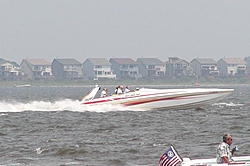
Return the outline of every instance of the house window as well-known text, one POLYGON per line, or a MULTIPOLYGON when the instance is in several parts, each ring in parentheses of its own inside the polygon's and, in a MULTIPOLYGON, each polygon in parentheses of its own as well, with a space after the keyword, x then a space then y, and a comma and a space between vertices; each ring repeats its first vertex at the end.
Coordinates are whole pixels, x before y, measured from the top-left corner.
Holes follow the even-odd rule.
POLYGON ((43 72, 43 76, 49 76, 51 74, 48 72, 43 72))
POLYGON ((202 69, 205 70, 209 70, 209 66, 202 66, 202 69))
POLYGON ((1 70, 4 71, 5 70, 5 66, 1 66, 1 70))
POLYGON ((164 72, 163 71, 159 71, 158 70, 157 75, 164 75, 164 72))
POLYGON ((122 69, 128 69, 128 65, 122 65, 122 69))
POLYGON ((96 65, 95 68, 97 69, 101 69, 103 67, 100 65, 96 65))
POLYGON ((148 69, 155 69, 155 66, 153 65, 148 65, 148 69))
POLYGON ((177 64, 177 68, 179 69, 182 68, 182 64, 177 64))

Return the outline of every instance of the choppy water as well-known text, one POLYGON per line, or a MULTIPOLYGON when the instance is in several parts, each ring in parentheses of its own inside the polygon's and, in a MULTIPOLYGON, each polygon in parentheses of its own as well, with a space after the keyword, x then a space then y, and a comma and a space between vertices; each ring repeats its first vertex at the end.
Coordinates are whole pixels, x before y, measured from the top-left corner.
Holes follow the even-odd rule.
POLYGON ((247 85, 221 86, 220 88, 235 88, 234 92, 223 100, 210 106, 204 107, 204 110, 177 110, 155 111, 145 110, 141 111, 129 110, 122 108, 98 107, 89 109, 81 106, 79 101, 86 92, 92 88, 88 87, 30 87, 22 88, 10 87, 0 88, 0 165, 32 165, 36 166, 40 165, 63 166, 93 165, 98 166, 102 165, 115 166, 139 166, 143 165, 150 166, 157 165, 159 158, 172 143, 174 145, 182 157, 199 158, 215 157, 215 148, 221 140, 224 133, 231 133, 234 138, 234 144, 238 145, 240 151, 235 155, 250 155, 250 119, 249 115, 250 107, 250 86, 247 85))

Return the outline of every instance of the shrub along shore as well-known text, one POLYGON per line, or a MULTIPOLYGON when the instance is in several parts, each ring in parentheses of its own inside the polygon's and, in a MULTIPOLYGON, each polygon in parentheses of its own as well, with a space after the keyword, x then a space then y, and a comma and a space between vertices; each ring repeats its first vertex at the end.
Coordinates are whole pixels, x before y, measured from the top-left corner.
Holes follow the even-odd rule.
POLYGON ((242 76, 240 77, 210 77, 194 78, 190 77, 170 78, 162 78, 148 79, 144 78, 138 79, 103 79, 95 80, 73 79, 65 79, 61 80, 51 79, 29 80, 23 81, 8 81, 0 80, 0 86, 3 87, 12 87, 18 85, 24 85, 28 84, 32 86, 91 86, 96 84, 101 85, 115 85, 113 86, 122 85, 162 85, 191 86, 195 84, 193 83, 196 83, 201 86, 210 85, 218 85, 239 84, 250 84, 250 76, 242 76))

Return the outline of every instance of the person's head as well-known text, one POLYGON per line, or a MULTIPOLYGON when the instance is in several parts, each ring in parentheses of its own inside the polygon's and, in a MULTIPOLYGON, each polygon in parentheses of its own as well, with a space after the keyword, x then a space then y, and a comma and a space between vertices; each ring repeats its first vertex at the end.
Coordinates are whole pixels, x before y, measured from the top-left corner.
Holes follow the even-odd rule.
POLYGON ((225 134, 223 137, 223 142, 228 143, 226 144, 231 145, 233 141, 232 135, 230 134, 225 134))

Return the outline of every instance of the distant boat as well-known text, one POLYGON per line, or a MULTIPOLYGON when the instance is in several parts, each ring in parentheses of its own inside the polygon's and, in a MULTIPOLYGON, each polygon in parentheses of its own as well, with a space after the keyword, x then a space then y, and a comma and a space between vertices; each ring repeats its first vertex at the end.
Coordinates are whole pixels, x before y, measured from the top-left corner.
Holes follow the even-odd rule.
POLYGON ((15 87, 31 87, 31 85, 29 84, 24 84, 20 85, 15 85, 15 87))
POLYGON ((197 82, 195 82, 191 85, 195 86, 199 86, 199 83, 197 82))

